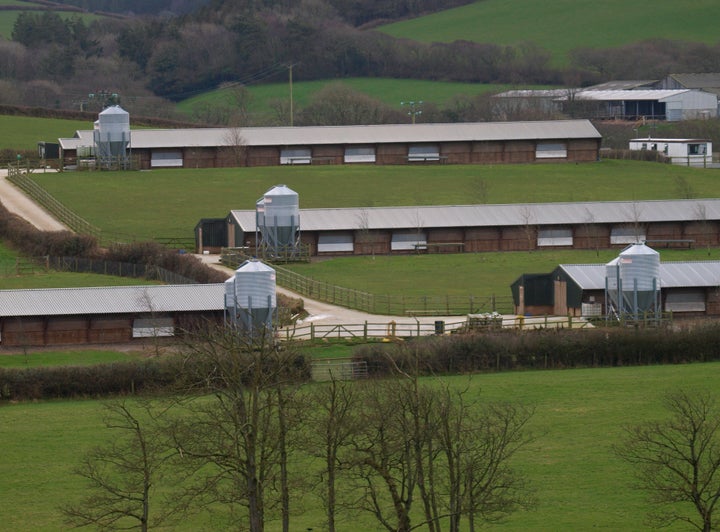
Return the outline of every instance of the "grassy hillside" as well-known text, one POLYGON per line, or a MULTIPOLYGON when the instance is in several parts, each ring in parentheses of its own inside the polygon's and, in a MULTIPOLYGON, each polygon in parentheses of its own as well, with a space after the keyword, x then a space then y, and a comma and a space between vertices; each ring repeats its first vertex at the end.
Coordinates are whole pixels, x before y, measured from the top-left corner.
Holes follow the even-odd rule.
MULTIPOLYGON (((643 520, 649 508, 643 494, 632 488, 632 469, 613 454, 612 445, 617 442, 624 424, 664 418, 659 403, 664 391, 684 387, 690 390, 716 390, 718 363, 671 366, 629 367, 551 371, 535 371, 451 377, 445 379, 482 400, 496 399, 517 401, 535 407, 535 414, 528 428, 536 437, 535 441, 516 457, 514 464, 537 492, 537 506, 533 511, 516 513, 505 522, 495 524, 492 530, 513 531, 542 530, 583 530, 598 529, 633 532, 647 529, 643 520)), ((3 512, 4 529, 18 532, 65 529, 57 506, 79 500, 83 494, 83 481, 71 472, 88 449, 115 436, 103 427, 101 401, 55 401, 4 405, 0 433, 3 443, 3 481, 0 485, 0 499, 7 511, 3 512)), ((301 516, 292 515, 292 530, 324 529, 320 504, 305 499, 301 516)), ((160 530, 186 531, 225 529, 219 524, 196 516, 160 530)), ((340 530, 378 530, 377 524, 362 513, 351 522, 344 520, 337 524, 340 530)), ((314 472, 312 464, 296 457, 292 464, 314 472)), ((281 530, 279 519, 265 523, 269 532, 281 530)), ((158 511, 163 502, 158 496, 153 509, 158 511)), ((668 528, 675 531, 688 529, 679 525, 668 528)), ((295 504, 293 513, 301 509, 295 504)))
MULTIPOLYGON (((345 78, 338 80, 324 80, 293 83, 293 101, 296 109, 300 109, 310 103, 312 96, 328 84, 340 82, 357 91, 362 93, 400 110, 402 101, 421 100, 429 104, 441 106, 457 95, 473 96, 490 92, 498 92, 512 88, 508 85, 480 84, 404 79, 369 78, 345 78)), ((258 120, 264 117, 273 116, 274 112, 272 106, 273 101, 289 101, 289 82, 247 86, 251 98, 248 110, 251 120, 258 120)), ((191 118, 193 110, 204 105, 232 104, 231 87, 212 91, 184 100, 177 105, 178 111, 191 118)))
POLYGON ((369 166, 294 166, 217 169, 171 169, 119 173, 68 172, 61 174, 33 174, 34 178, 52 194, 76 213, 108 233, 125 238, 193 238, 193 227, 203 217, 225 217, 231 209, 254 209, 257 198, 274 185, 284 183, 299 193, 301 208, 464 204, 602 200, 664 199, 680 198, 677 178, 682 177, 698 197, 717 197, 717 177, 713 172, 670 165, 612 160, 597 163, 525 165, 369 166))
POLYGON ((541 3, 536 0, 482 0, 469 5, 427 16, 383 26, 379 30, 393 36, 428 42, 449 42, 460 40, 507 45, 515 45, 530 41, 550 51, 556 64, 565 64, 567 53, 574 48, 585 47, 601 48, 618 46, 652 38, 674 39, 710 43, 717 43, 717 22, 720 18, 720 4, 715 0, 693 0, 690 4, 672 0, 657 0, 650 5, 622 0, 549 0, 541 3))
MULTIPOLYGON (((35 10, 39 7, 37 3, 26 2, 22 0, 0 0, 0 6, 17 6, 18 10, 0 10, 0 37, 10 40, 11 38, 15 22, 19 14, 23 11, 25 5, 35 10)), ((57 11, 62 18, 78 17, 82 19, 86 25, 102 17, 95 15, 86 13, 57 11)))

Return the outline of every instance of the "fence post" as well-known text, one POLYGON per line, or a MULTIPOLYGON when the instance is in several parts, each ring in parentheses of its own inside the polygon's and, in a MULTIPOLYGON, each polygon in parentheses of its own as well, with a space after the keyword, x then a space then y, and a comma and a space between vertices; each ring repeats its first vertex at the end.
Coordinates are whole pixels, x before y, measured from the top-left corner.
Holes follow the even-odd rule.
POLYGON ((367 319, 364 323, 363 336, 364 340, 367 341, 368 337, 368 324, 367 319))
POLYGON ((315 327, 313 322, 311 322, 310 327, 310 339, 313 340, 315 339, 315 327))

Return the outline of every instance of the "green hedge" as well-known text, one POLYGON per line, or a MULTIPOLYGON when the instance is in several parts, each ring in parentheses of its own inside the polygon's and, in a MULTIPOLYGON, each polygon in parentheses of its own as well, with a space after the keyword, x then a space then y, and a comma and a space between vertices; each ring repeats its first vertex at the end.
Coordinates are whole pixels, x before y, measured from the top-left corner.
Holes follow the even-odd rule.
POLYGON ((406 371, 412 371, 416 368, 423 374, 453 374, 470 372, 533 369, 554 369, 588 367, 607 367, 631 365, 674 364, 720 360, 720 325, 705 324, 688 329, 606 328, 574 330, 560 329, 525 331, 504 330, 475 334, 420 338, 403 344, 373 344, 356 348, 352 359, 367 362, 369 375, 386 375, 392 373, 395 365, 406 371))
POLYGON ((173 364, 157 359, 136 362, 128 362, 83 366, 44 367, 38 368, 14 368, 0 369, 0 399, 13 401, 63 398, 98 397, 139 393, 147 393, 153 390, 165 389, 178 383, 178 374, 173 369, 173 364))
MULTIPOLYGON (((213 362, 207 362, 200 358, 182 358, 171 354, 163 357, 131 362, 119 362, 86 366, 41 367, 37 368, 0 368, 0 401, 18 401, 79 398, 95 398, 139 394, 163 394, 191 390, 202 393, 197 383, 217 384, 212 378, 217 372, 213 362)), ((272 359, 267 360, 267 372, 284 382, 296 380, 310 380, 310 357, 298 354, 292 357, 290 365, 277 372, 272 359)), ((248 359, 248 364, 252 364, 252 359, 248 359)), ((227 356, 238 356, 234 353, 227 356)))

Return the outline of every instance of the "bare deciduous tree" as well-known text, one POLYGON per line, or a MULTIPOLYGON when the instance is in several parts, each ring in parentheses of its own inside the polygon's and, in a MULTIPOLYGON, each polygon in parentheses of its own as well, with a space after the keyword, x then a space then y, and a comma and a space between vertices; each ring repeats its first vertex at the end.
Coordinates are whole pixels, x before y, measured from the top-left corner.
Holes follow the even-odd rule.
POLYGON ((352 438, 352 474, 362 489, 358 507, 371 513, 385 530, 406 532, 420 526, 427 526, 430 532, 440 532, 449 519, 450 532, 457 532, 464 519, 474 531, 478 522, 496 521, 519 509, 528 507, 534 502, 525 480, 509 467, 513 455, 531 440, 524 432, 533 410, 512 404, 477 404, 469 402, 463 392, 455 392, 443 384, 431 386, 423 385, 417 377, 417 369, 405 371, 396 366, 402 377, 389 381, 371 382, 362 389, 359 429, 352 438), (413 503, 417 500, 422 506, 422 522, 411 522, 413 503))
POLYGON ((236 127, 233 127, 228 130, 223 140, 230 151, 233 164, 238 167, 247 165, 247 140, 243 137, 241 129, 236 127))
POLYGON ((354 383, 333 378, 330 382, 319 386, 312 391, 310 398, 313 407, 309 409, 307 423, 308 430, 304 439, 304 446, 308 453, 323 460, 321 489, 325 507, 327 521, 326 525, 329 532, 336 531, 336 523, 339 491, 338 484, 338 477, 348 466, 347 457, 344 456, 351 439, 359 428, 357 418, 357 395, 354 383))
POLYGON ((184 371, 191 385, 182 404, 186 414, 180 417, 169 430, 181 457, 180 464, 186 472, 190 482, 184 498, 188 507, 219 503, 229 509, 230 515, 237 515, 239 510, 250 532, 262 532, 269 511, 280 510, 284 530, 289 529, 289 486, 287 466, 292 444, 287 433, 300 418, 289 413, 292 402, 293 385, 301 378, 297 354, 291 349, 280 350, 267 338, 250 340, 233 329, 218 327, 188 343, 184 371))
POLYGON ((639 424, 625 429, 625 441, 615 449, 620 457, 634 465, 639 488, 649 493, 651 502, 658 506, 650 515, 650 522, 657 526, 666 526, 675 522, 684 523, 704 532, 713 530, 713 515, 720 498, 720 410, 714 397, 707 393, 699 391, 679 391, 667 395, 664 399, 664 405, 670 415, 669 419, 639 424))
POLYGON ((75 472, 87 480, 90 494, 78 504, 65 506, 61 509, 69 522, 75 526, 93 526, 103 530, 124 530, 134 528, 147 531, 151 523, 158 524, 169 516, 151 513, 151 499, 158 480, 162 477, 163 467, 174 451, 156 429, 156 414, 148 403, 137 402, 139 413, 135 413, 127 401, 106 404, 107 414, 105 420, 106 427, 120 433, 104 446, 99 446, 89 451, 75 472))

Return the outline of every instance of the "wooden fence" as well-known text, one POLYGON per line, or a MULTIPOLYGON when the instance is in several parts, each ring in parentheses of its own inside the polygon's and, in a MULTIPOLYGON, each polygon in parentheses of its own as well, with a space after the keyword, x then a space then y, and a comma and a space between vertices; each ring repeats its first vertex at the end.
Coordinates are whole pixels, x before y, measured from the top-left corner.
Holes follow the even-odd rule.
POLYGON ((316 280, 306 277, 273 264, 277 274, 277 284, 309 298, 374 314, 413 316, 462 315, 488 312, 513 313, 512 295, 498 296, 494 295, 484 296, 469 295, 465 296, 455 295, 434 296, 428 295, 415 296, 397 295, 377 295, 316 280))
POLYGON ((381 338, 391 341, 400 338, 406 338, 473 331, 477 332, 506 328, 524 330, 586 328, 590 324, 582 318, 541 316, 533 317, 518 316, 498 317, 493 316, 482 323, 472 317, 448 321, 435 320, 430 322, 421 322, 417 320, 391 320, 387 322, 368 322, 352 324, 324 324, 311 322, 307 324, 291 325, 278 330, 278 338, 285 341, 322 341, 342 339, 355 339, 364 341, 381 338))
MULTIPOLYGON (((440 296, 423 295, 419 296, 393 295, 378 295, 350 288, 343 287, 306 277, 273 263, 272 267, 276 270, 278 285, 308 298, 373 314, 383 314, 397 316, 433 316, 444 315, 448 316, 495 312, 507 314, 513 312, 514 308, 511 295, 503 296, 448 295, 440 296)), ((221 255, 221 262, 231 268, 236 268, 240 262, 248 257, 234 248, 223 248, 221 255)))
POLYGON ((22 168, 19 163, 15 165, 11 164, 8 167, 8 180, 17 186, 47 210, 51 214, 73 231, 77 233, 91 235, 96 237, 100 237, 100 230, 73 212, 28 176, 32 170, 30 167, 22 168))

